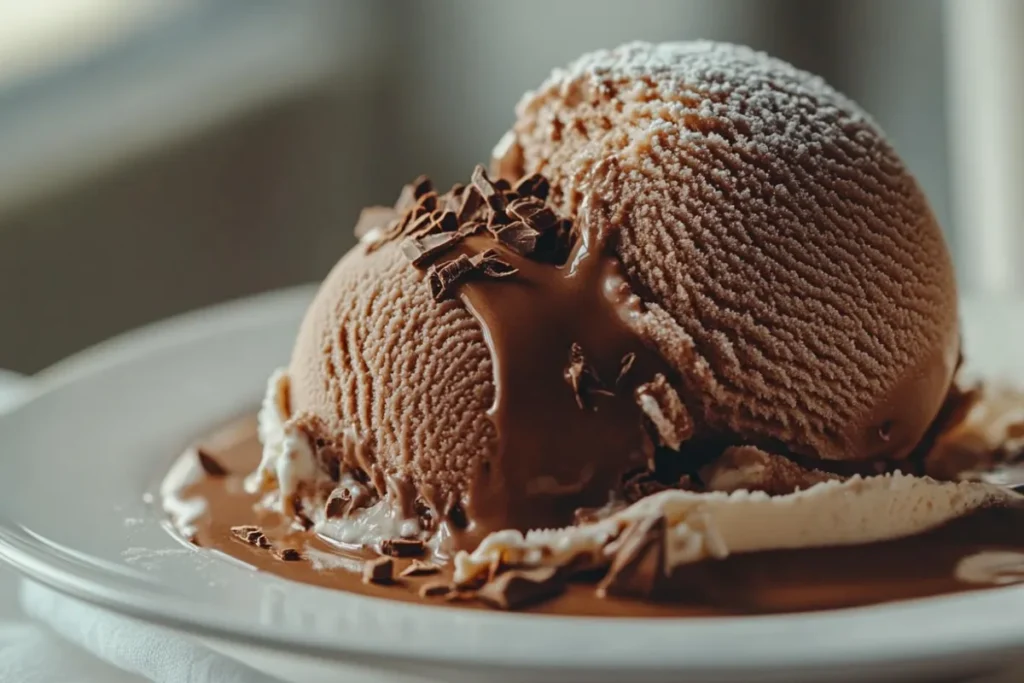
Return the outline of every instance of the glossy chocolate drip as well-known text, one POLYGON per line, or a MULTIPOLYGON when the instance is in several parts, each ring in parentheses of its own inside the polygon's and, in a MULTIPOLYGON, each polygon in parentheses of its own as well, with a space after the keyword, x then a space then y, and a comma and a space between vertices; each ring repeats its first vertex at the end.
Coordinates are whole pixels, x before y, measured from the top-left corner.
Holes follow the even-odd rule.
MULTIPOLYGON (((757 552, 683 566, 658 584, 654 599, 661 601, 596 597, 594 584, 600 576, 583 576, 558 597, 527 609, 535 613, 643 617, 687 617, 794 612, 864 605, 972 590, 1024 581, 1024 508, 994 508, 984 509, 926 533, 909 538, 857 546, 757 552)), ((434 575, 403 577, 393 585, 365 584, 359 578, 363 563, 375 553, 340 549, 274 512, 256 506, 258 496, 244 492, 241 480, 259 462, 260 450, 253 420, 245 420, 203 440, 204 451, 225 473, 212 475, 199 464, 195 450, 181 456, 194 466, 197 478, 172 492, 164 506, 184 509, 181 503, 203 501, 206 511, 178 528, 204 550, 224 553, 257 568, 291 580, 383 598, 478 609, 481 604, 470 601, 448 602, 439 598, 420 598, 417 594, 422 585, 451 577, 449 566, 434 575), (259 525, 272 548, 262 548, 239 539, 230 529, 242 525, 259 525), (282 549, 298 550, 301 560, 280 560, 282 549)), ((400 558, 395 561, 397 575, 414 560, 400 558)))
POLYGON ((623 475, 650 460, 654 446, 644 429, 644 418, 633 393, 639 385, 669 370, 627 327, 623 320, 634 304, 614 260, 601 254, 586 234, 578 242, 566 265, 558 267, 520 256, 484 236, 470 237, 458 251, 472 256, 497 247, 500 257, 519 270, 514 277, 497 280, 477 278, 459 286, 458 295, 481 324, 494 362, 495 403, 489 413, 498 435, 490 457, 477 471, 465 504, 469 526, 459 545, 472 547, 489 532, 511 528, 522 530, 569 525, 577 508, 605 505, 611 492, 621 489, 623 475), (573 343, 581 348, 585 365, 597 380, 575 392, 566 377, 573 343), (619 379, 622 362, 631 353, 635 359, 627 373, 619 379))

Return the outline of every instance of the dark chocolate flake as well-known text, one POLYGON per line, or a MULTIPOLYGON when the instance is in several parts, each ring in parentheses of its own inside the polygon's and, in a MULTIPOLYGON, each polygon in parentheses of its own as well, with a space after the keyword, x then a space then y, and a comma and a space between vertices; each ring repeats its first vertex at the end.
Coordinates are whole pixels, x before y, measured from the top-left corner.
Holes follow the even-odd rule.
POLYGON ((586 362, 582 348, 578 343, 573 343, 570 348, 569 363, 563 375, 574 393, 578 407, 583 410, 594 409, 590 398, 597 395, 610 396, 615 394, 605 388, 596 373, 586 362))
POLYGON ((348 512, 352 503, 351 495, 347 489, 341 489, 337 495, 334 495, 327 501, 325 509, 325 516, 329 519, 336 519, 344 517, 348 512))
POLYGON ((364 583, 384 584, 391 584, 394 580, 394 560, 389 557, 382 557, 373 560, 369 560, 364 563, 362 574, 362 579, 364 583))
POLYGON ((439 597, 446 596, 455 591, 454 586, 446 582, 430 582, 421 586, 419 590, 419 596, 424 598, 429 597, 439 597))
POLYGON ((518 269, 500 257, 496 250, 490 249, 471 259, 472 266, 486 277, 498 279, 508 277, 518 273, 518 269))
POLYGON ((459 226, 459 222, 456 213, 450 210, 445 210, 435 220, 435 230, 442 232, 454 232, 458 230, 459 226))
POLYGON ((520 220, 499 228, 495 233, 496 238, 504 245, 519 254, 527 256, 535 250, 540 233, 520 220))
POLYGON ((484 203, 483 197, 475 186, 470 186, 464 191, 460 207, 457 213, 457 218, 460 224, 465 223, 477 217, 477 215, 484 203))
POLYGON ((432 266, 428 272, 428 280, 434 301, 442 301, 451 295, 454 285, 471 273, 475 268, 470 258, 463 253, 455 259, 440 266, 432 266))
POLYGON ((565 581, 560 577, 557 567, 544 567, 535 569, 507 571, 478 590, 475 597, 493 607, 506 610, 517 609, 551 598, 561 593, 565 587, 565 581))
POLYGON ((412 182, 414 197, 418 199, 429 193, 433 192, 434 188, 433 184, 429 177, 425 175, 420 175, 412 182))
POLYGON ((302 553, 298 550, 294 548, 275 548, 272 551, 272 556, 279 560, 288 562, 299 561, 303 558, 302 553))
POLYGON ((502 190, 491 182, 483 165, 478 164, 473 171, 471 178, 472 182, 488 205, 494 210, 500 210, 504 208, 505 204, 505 200, 502 190))
POLYGON ((665 537, 667 522, 664 516, 658 515, 646 518, 632 524, 613 544, 614 558, 607 574, 598 587, 599 597, 616 596, 648 597, 653 594, 664 572, 665 537))
POLYGON ((399 538, 395 539, 386 539, 381 542, 380 547, 380 553, 394 557, 412 557, 422 555, 425 549, 424 543, 417 539, 408 539, 399 538))
POLYGON ((426 576, 435 574, 440 572, 440 567, 434 564, 418 560, 414 560, 406 568, 401 571, 400 576, 403 577, 426 576))
POLYGON ((636 353, 630 352, 621 358, 619 373, 616 380, 616 385, 619 385, 634 365, 636 358, 636 353))
POLYGON ((449 249, 461 240, 463 236, 457 232, 441 232, 420 237, 415 237, 406 238, 402 244, 402 252, 414 267, 421 267, 437 256, 449 249))
POLYGON ((269 549, 271 545, 269 541, 260 527, 253 525, 244 525, 240 526, 234 526, 230 528, 231 534, 240 540, 257 547, 265 549, 269 549))
POLYGON ((203 448, 196 448, 195 452, 197 460, 201 468, 208 476, 215 477, 222 477, 229 473, 216 458, 203 448))
POLYGON ((550 185, 548 180, 543 176, 539 174, 533 174, 519 180, 515 186, 513 191, 522 196, 531 196, 541 200, 546 200, 550 190, 550 185))

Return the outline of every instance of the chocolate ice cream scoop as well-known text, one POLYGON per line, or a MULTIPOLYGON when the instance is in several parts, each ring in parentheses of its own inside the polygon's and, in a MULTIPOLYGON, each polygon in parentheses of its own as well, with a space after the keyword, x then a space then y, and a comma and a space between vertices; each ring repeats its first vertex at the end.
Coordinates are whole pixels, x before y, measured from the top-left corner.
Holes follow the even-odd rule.
POLYGON ((438 196, 424 180, 411 184, 394 210, 382 208, 366 211, 363 244, 343 259, 325 281, 302 326, 289 370, 290 417, 315 441, 322 466, 340 480, 349 475, 373 490, 361 505, 348 505, 337 524, 342 537, 357 523, 365 536, 439 534, 454 547, 471 547, 493 530, 554 527, 571 523, 577 509, 603 506, 622 486, 626 475, 653 462, 656 440, 677 449, 689 435, 689 416, 666 377, 669 368, 624 321, 639 305, 619 273, 616 262, 587 232, 546 204, 548 184, 541 176, 524 178, 515 185, 492 183, 480 166, 469 184, 438 196), (396 517, 404 522, 384 524, 382 520, 396 517))
POLYGON ((902 459, 920 442, 948 393, 959 351, 955 283, 942 234, 913 179, 866 115, 819 79, 749 49, 708 43, 635 45, 586 56, 522 101, 512 137, 498 156, 501 179, 493 180, 479 167, 468 184, 440 195, 425 178, 407 186, 395 207, 368 209, 357 229, 363 240, 327 277, 302 326, 288 372, 287 400, 273 401, 284 421, 266 433, 306 434, 310 449, 264 446, 278 464, 261 467, 264 482, 316 461, 319 475, 302 484, 279 482, 285 510, 337 482, 325 511, 336 537, 361 543, 401 535, 471 549, 489 532, 567 526, 579 510, 630 499, 623 489, 640 472, 652 486, 686 488, 700 484, 700 469, 729 446, 818 460, 902 459))
POLYGON ((902 458, 916 445, 936 415, 950 385, 959 351, 955 281, 943 234, 917 184, 868 115, 817 77, 749 48, 705 42, 654 45, 639 42, 586 55, 522 98, 513 130, 496 151, 495 167, 507 178, 540 171, 551 180, 554 203, 609 242, 645 307, 629 324, 679 373, 680 392, 694 417, 697 436, 715 434, 821 459, 902 458))

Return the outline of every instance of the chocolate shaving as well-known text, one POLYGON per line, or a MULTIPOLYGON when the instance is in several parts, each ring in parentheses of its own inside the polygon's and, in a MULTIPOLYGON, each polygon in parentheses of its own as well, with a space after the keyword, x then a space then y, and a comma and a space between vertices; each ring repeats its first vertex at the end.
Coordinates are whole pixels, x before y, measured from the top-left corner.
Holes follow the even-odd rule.
POLYGON ((495 211, 502 210, 505 205, 505 200, 504 195, 500 188, 495 186, 487 176, 487 172, 484 166, 478 164, 475 168, 472 174, 471 179, 473 185, 479 192, 488 205, 495 211))
POLYGON ((450 295, 454 285, 471 273, 474 269, 474 265, 468 256, 463 254, 441 266, 432 266, 428 272, 428 279, 434 301, 442 301, 450 295))
POLYGON ((573 343, 570 348, 569 364, 564 373, 565 378, 572 388, 579 408, 585 410, 594 408, 590 399, 595 395, 611 396, 613 393, 604 388, 597 374, 586 362, 582 348, 578 343, 573 343))
POLYGON ((390 223, 398 218, 398 213, 393 207, 377 206, 372 206, 363 209, 360 214, 359 218, 354 229, 355 236, 360 239, 364 237, 373 230, 378 229, 382 230, 390 223))
POLYGON ((633 367, 636 359, 636 353, 630 352, 624 356, 621 360, 619 373, 616 380, 616 386, 618 386, 633 367))
POLYGON ((567 219, 558 219, 553 227, 542 231, 542 235, 538 242, 537 247, 531 258, 546 263, 564 263, 567 258, 572 246, 572 223, 567 219))
POLYGON ((505 572, 478 590, 475 597, 493 607, 505 610, 518 609, 553 597, 561 593, 565 587, 565 581, 560 577, 557 567, 543 567, 529 570, 517 570, 505 572))
POLYGON ((229 473, 218 460, 203 448, 196 448, 195 452, 197 460, 200 466, 207 475, 213 477, 223 477, 229 473))
POLYGON ((550 188, 549 180, 540 174, 533 174, 519 180, 515 186, 514 191, 521 196, 531 196, 541 200, 546 200, 549 194, 550 188))
POLYGON ((633 523, 609 548, 614 554, 614 558, 607 574, 598 587, 597 593, 599 597, 616 596, 648 597, 653 594, 664 571, 665 535, 667 527, 667 521, 663 515, 649 517, 633 523))
POLYGON ((553 210, 545 205, 542 201, 532 198, 524 198, 515 200, 509 204, 507 211, 508 215, 527 223, 539 232, 545 232, 555 227, 558 221, 558 217, 553 210))
POLYGON ((406 539, 399 538, 395 539, 386 539, 381 542, 380 547, 380 553, 394 557, 411 557, 423 554, 425 547, 424 543, 417 539, 406 539))
POLYGON ((518 269, 500 257, 497 251, 493 249, 492 248, 473 258, 471 262, 474 268, 486 277, 498 279, 511 276, 518 273, 518 269))
POLYGON ((435 229, 440 232, 456 232, 459 227, 459 222, 456 213, 450 210, 446 210, 436 217, 435 222, 435 229))
POLYGON ((476 217, 478 212, 484 203, 484 198, 475 186, 466 187, 462 200, 461 205, 457 213, 457 218, 460 224, 468 221, 476 217))
POLYGON ((676 391, 660 372, 653 380, 638 387, 635 392, 637 403, 653 425, 660 439, 661 444, 673 450, 679 450, 680 446, 693 435, 694 425, 688 410, 676 391))
POLYGON ((521 255, 527 256, 535 250, 540 233, 520 220, 501 227, 495 233, 495 237, 504 245, 513 251, 521 255))
POLYGON ((415 267, 420 267, 457 244, 464 236, 457 232, 440 232, 420 237, 411 237, 404 240, 401 247, 403 253, 415 267))
POLYGON ((394 580, 394 560, 389 557, 383 557, 372 560, 368 560, 363 564, 362 579, 363 583, 386 584, 391 584, 394 580))
POLYGON ((400 574, 401 577, 408 577, 432 575, 440 572, 440 567, 431 563, 418 560, 413 560, 411 564, 406 567, 400 574))
POLYGON ((445 600, 448 602, 468 602, 476 599, 478 593, 474 590, 455 585, 452 590, 445 594, 445 600))
POLYGON ((463 199, 463 194, 466 188, 463 184, 457 183, 442 197, 443 201, 442 208, 447 211, 451 211, 457 214, 461 206, 463 199))
POLYGON ((395 204, 394 209, 399 212, 406 212, 416 205, 417 201, 425 195, 433 191, 433 185, 428 176, 421 175, 411 183, 404 186, 395 204))
POLYGON ((338 495, 333 495, 328 499, 325 509, 325 516, 329 519, 338 519, 347 515, 350 509, 352 501, 351 493, 346 489, 339 489, 338 495))
POLYGON ((422 585, 419 589, 418 593, 421 598, 446 596, 455 591, 454 585, 446 582, 432 582, 422 585))
POLYGON ((265 549, 269 549, 271 545, 269 541, 260 527, 253 525, 244 525, 240 526, 234 526, 230 528, 231 534, 240 540, 257 547, 265 549))
POLYGON ((294 548, 274 548, 271 553, 276 559, 287 562, 298 561, 303 558, 302 553, 298 550, 294 548))

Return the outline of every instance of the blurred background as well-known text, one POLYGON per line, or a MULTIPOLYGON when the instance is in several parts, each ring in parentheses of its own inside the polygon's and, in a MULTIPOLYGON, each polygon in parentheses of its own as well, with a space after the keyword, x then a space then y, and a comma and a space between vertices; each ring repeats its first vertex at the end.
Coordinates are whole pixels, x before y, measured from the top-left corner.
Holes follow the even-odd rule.
POLYGON ((662 40, 704 37, 750 44, 824 76, 874 114, 923 185, 950 239, 964 289, 1000 294, 1023 286, 1012 257, 1021 257, 1022 135, 1014 118, 1024 107, 1024 2, 1014 0, 255 0, 0 0, 0 366, 29 373, 118 332, 208 303, 320 278, 353 242, 352 227, 362 205, 392 202, 402 183, 424 171, 442 185, 464 177, 509 126, 520 94, 580 52, 633 39, 662 40))

